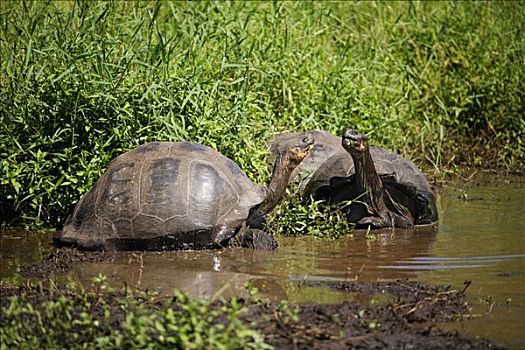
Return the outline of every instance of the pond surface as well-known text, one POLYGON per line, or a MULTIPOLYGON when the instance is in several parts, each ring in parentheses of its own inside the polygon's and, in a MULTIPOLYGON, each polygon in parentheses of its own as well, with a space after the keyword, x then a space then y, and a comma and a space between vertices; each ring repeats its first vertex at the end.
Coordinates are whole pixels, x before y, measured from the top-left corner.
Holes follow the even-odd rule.
MULTIPOLYGON (((405 278, 436 284, 450 284, 455 289, 463 289, 464 281, 473 281, 467 290, 472 309, 473 319, 441 326, 450 329, 456 329, 471 335, 486 337, 500 341, 509 348, 525 349, 525 208, 525 178, 482 175, 469 180, 446 183, 437 194, 440 222, 439 232, 417 232, 396 231, 368 237, 362 231, 334 241, 305 238, 278 237, 280 248, 275 252, 265 252, 240 249, 230 249, 219 251, 195 251, 155 253, 124 253, 116 261, 78 265, 68 276, 88 286, 99 273, 105 274, 112 285, 119 287, 125 283, 166 293, 178 287, 197 297, 219 294, 225 297, 245 293, 244 285, 249 281, 262 295, 277 299, 287 299, 294 302, 309 302, 336 303, 346 300, 357 300, 364 303, 383 298, 381 296, 359 295, 333 290, 317 282, 333 281, 386 280, 405 278)), ((40 261, 45 257, 50 246, 49 236, 32 234, 20 230, 2 233, 0 276, 4 282, 18 282, 24 279, 16 274, 20 266, 40 261)))

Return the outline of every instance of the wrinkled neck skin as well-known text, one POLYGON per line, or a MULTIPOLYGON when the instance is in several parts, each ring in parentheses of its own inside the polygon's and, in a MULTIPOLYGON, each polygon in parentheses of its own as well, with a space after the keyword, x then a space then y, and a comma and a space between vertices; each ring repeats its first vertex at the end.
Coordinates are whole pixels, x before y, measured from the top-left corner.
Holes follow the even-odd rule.
POLYGON ((273 169, 271 179, 266 191, 266 197, 260 204, 252 209, 247 219, 247 225, 249 226, 259 221, 278 205, 284 196, 291 174, 294 168, 286 157, 282 155, 278 155, 276 158, 273 169))
POLYGON ((357 154, 351 153, 354 162, 356 178, 356 184, 360 193, 364 194, 359 200, 367 204, 369 213, 375 216, 383 217, 386 211, 383 194, 383 185, 377 173, 369 149, 365 151, 357 154))

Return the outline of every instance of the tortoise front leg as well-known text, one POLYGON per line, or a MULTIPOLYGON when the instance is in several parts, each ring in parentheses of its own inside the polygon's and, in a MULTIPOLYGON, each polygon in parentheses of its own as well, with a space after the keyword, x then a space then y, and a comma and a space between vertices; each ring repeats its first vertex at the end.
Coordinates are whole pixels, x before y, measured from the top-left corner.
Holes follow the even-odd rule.
POLYGON ((237 234, 229 240, 228 245, 230 247, 241 247, 254 249, 267 250, 274 250, 278 248, 278 244, 272 235, 262 230, 254 228, 247 228, 246 225, 243 225, 237 234))
POLYGON ((356 226, 359 228, 365 228, 370 227, 373 229, 392 228, 411 229, 415 228, 412 220, 406 217, 396 214, 392 212, 388 212, 385 217, 377 216, 368 216, 364 217, 356 222, 356 226))
POLYGON ((219 246, 225 246, 230 239, 235 236, 241 226, 242 229, 241 223, 232 223, 230 224, 224 224, 220 226, 214 228, 211 232, 211 239, 213 243, 219 246))

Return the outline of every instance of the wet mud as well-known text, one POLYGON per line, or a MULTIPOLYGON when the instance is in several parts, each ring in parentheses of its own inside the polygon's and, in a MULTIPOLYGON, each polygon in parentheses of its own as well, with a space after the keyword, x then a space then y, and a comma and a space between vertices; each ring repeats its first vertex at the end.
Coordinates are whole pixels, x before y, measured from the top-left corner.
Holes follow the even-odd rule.
POLYGON ((296 305, 298 318, 294 320, 280 317, 275 304, 256 306, 246 318, 250 321, 264 319, 258 323, 258 327, 266 336, 267 341, 279 349, 451 349, 503 349, 502 345, 486 339, 466 337, 457 332, 452 332, 441 330, 438 323, 448 321, 460 321, 468 317, 469 312, 465 298, 465 288, 459 291, 444 287, 439 287, 404 281, 394 282, 365 282, 346 284, 334 284, 333 288, 341 289, 349 292, 386 293, 394 297, 395 301, 364 306, 356 302, 347 302, 340 304, 326 304, 310 303, 296 305))
MULTIPOLYGON (((334 283, 329 287, 350 292, 385 293, 393 297, 393 301, 371 305, 362 305, 358 302, 346 302, 339 304, 326 304, 314 303, 292 304, 284 308, 280 302, 241 300, 247 311, 240 318, 264 336, 265 342, 279 349, 476 349, 504 349, 498 344, 486 339, 465 336, 457 332, 445 331, 439 328, 439 322, 455 320, 459 321, 468 316, 469 312, 465 299, 465 288, 459 290, 407 281, 384 282, 334 283)), ((45 302, 59 298, 61 294, 55 289, 25 284, 18 286, 8 286, 0 285, 0 304, 3 308, 9 306, 10 296, 24 296, 32 305, 36 309, 45 302)), ((122 327, 122 321, 126 316, 119 301, 123 292, 129 297, 129 291, 108 293, 104 300, 113 308, 109 321, 114 328, 122 327)), ((148 302, 147 306, 153 313, 167 307, 176 311, 180 306, 175 297, 169 302, 148 302)), ((99 310, 93 307, 91 317, 95 320, 101 317, 99 310)), ((7 320, 5 314, 0 314, 0 325, 14 320, 7 320)), ((217 301, 213 306, 218 308, 225 304, 225 301, 217 301)), ((223 318, 219 317, 214 322, 227 325, 223 318)), ((93 298, 100 298, 99 294, 92 293, 93 298)), ((73 319, 81 316, 72 314, 73 319)))
POLYGON ((71 270, 75 266, 81 263, 107 261, 112 262, 117 256, 118 252, 108 251, 83 251, 73 248, 52 248, 46 258, 41 262, 35 264, 21 267, 20 275, 25 277, 44 278, 48 278, 59 274, 63 274, 71 270))

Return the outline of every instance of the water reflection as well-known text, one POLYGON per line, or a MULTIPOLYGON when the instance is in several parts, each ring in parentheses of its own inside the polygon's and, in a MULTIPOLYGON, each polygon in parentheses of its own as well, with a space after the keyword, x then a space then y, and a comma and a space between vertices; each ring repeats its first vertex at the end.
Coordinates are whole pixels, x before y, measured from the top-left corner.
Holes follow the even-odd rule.
MULTIPOLYGON (((102 274, 106 275, 111 284, 116 286, 131 285, 149 289, 155 289, 162 293, 171 293, 174 288, 181 289, 196 297, 209 297, 219 294, 224 297, 243 295, 246 291, 244 287, 247 282, 266 278, 262 265, 271 258, 271 252, 260 252, 244 249, 223 250, 188 252, 142 253, 123 253, 121 257, 114 261, 108 262, 84 264, 73 269, 70 274, 87 286, 95 275, 102 274)), ((265 288, 269 288, 274 297, 281 299, 286 296, 270 278, 263 282, 265 288)))
POLYGON ((332 242, 305 238, 283 238, 281 249, 267 265, 269 270, 274 271, 296 278, 302 276, 309 279, 326 280, 369 280, 407 278, 417 278, 419 271, 409 271, 382 270, 380 266, 397 264, 397 262, 416 257, 428 256, 436 239, 436 232, 420 232, 402 231, 398 230, 394 233, 384 233, 368 237, 364 232, 355 232, 352 237, 345 237, 332 242))
POLYGON ((18 279, 17 274, 22 266, 32 264, 41 261, 46 257, 51 245, 51 235, 47 233, 33 233, 22 230, 14 230, 0 233, 0 277, 2 281, 7 278, 18 279))

